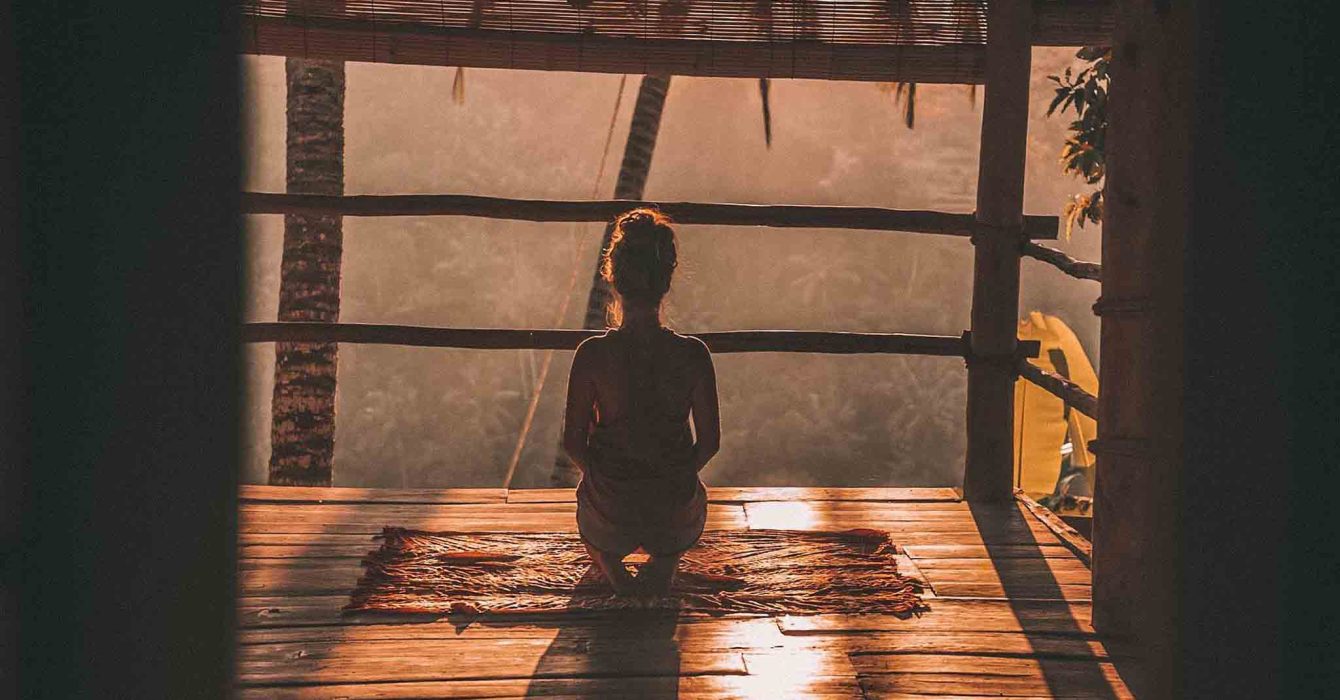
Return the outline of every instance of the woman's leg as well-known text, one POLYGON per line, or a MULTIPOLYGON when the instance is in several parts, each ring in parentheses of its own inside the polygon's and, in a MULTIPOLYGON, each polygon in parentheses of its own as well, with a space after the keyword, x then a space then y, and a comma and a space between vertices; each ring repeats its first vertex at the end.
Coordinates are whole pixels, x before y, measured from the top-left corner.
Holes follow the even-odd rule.
POLYGON ((614 590, 617 595, 629 595, 635 592, 636 586, 634 579, 628 572, 622 561, 622 557, 598 549, 583 540, 585 546, 589 556, 614 590))
POLYGON ((675 523, 671 526, 655 529, 650 535, 644 534, 642 546, 650 555, 650 560, 639 569, 638 580, 645 592, 657 595, 667 595, 671 588, 678 565, 683 555, 696 544, 703 532, 706 521, 706 492, 699 484, 698 493, 683 514, 675 518, 675 523))
POLYGON ((682 556, 682 552, 670 555, 654 555, 650 557, 649 561, 640 568, 638 579, 644 591, 657 595, 665 595, 669 593, 678 564, 682 556))

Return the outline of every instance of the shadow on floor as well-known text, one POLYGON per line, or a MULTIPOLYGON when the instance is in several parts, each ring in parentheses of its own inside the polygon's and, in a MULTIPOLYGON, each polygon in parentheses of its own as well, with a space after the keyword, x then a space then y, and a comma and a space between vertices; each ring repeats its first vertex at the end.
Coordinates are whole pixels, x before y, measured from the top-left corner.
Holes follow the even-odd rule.
MULTIPOLYGON (((1088 630, 1087 622, 1074 618, 1062 585, 1048 569, 1023 571, 1017 568, 1017 552, 1011 557, 996 556, 990 543, 1006 541, 1007 533, 1029 529, 1028 518, 1015 503, 989 504, 967 502, 978 531, 987 546, 988 555, 1023 632, 1031 645, 1050 694, 1059 697, 1079 695, 1092 698, 1114 698, 1118 696, 1102 666, 1104 660, 1114 664, 1118 659, 1100 660, 1094 658, 1090 645, 1093 635, 1088 630)), ((1036 561, 1045 561, 1039 547, 1036 561)))
MULTIPOLYGON (((597 613, 569 615, 551 621, 559 630, 536 666, 525 697, 545 697, 557 695, 596 695, 636 697, 678 697, 681 655, 675 635, 678 624, 678 612, 671 610, 644 611, 604 611, 597 613), (597 690, 592 683, 606 686, 597 690)), ((603 591, 605 584, 593 566, 587 570, 574 590, 573 600, 591 596, 594 591, 603 591)))

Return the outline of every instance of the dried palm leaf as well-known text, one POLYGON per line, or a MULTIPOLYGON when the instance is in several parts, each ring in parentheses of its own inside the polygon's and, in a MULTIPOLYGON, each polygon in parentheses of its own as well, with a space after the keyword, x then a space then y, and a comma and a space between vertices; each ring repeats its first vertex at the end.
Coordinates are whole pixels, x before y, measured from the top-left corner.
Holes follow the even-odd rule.
POLYGON ((464 104, 465 100, 465 93, 464 72, 463 67, 458 67, 455 74, 452 87, 452 99, 455 104, 464 104))
POLYGON ((760 78, 759 82, 762 110, 765 141, 767 147, 770 148, 772 137, 770 106, 770 80, 767 78, 760 78))
POLYGON ((914 129, 915 117, 916 94, 917 84, 914 82, 900 82, 896 84, 895 95, 895 104, 901 104, 903 108, 902 117, 906 128, 910 129, 914 129))

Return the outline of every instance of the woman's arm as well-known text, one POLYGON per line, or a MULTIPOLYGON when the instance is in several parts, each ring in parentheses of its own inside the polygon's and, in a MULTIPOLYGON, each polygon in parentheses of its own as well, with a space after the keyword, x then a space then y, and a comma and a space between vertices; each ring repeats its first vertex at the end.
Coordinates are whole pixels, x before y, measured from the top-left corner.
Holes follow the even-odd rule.
POLYGON ((595 400, 595 388, 592 367, 592 349, 585 340, 578 348, 574 356, 569 378, 564 422, 563 447, 568 456, 583 474, 587 472, 588 458, 588 438, 590 426, 593 421, 595 400))
POLYGON ((720 419, 715 372, 710 353, 706 346, 701 344, 700 375, 691 396, 691 411, 696 439, 695 448, 694 471, 700 471, 720 449, 720 419))

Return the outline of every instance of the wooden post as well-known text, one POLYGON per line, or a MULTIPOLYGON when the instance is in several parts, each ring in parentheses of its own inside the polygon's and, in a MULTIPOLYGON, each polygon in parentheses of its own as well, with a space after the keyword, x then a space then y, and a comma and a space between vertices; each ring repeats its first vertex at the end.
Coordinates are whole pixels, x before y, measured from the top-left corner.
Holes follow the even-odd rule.
MULTIPOLYGON (((1189 198, 1194 194, 1189 145, 1194 133, 1191 102, 1183 97, 1195 88, 1190 77, 1194 60, 1185 38, 1195 24, 1184 7, 1173 13, 1150 3, 1125 1, 1118 4, 1118 24, 1113 46, 1104 210, 1102 293, 1093 310, 1102 317, 1099 413, 1093 531, 1093 626, 1105 635, 1130 640, 1142 659, 1143 679, 1131 688, 1142 697, 1176 697, 1177 573, 1179 521, 1183 495, 1184 366, 1189 322, 1184 306, 1188 287, 1186 242, 1190 223, 1189 198)), ((1224 531, 1221 536, 1237 539, 1241 533, 1224 531)))
POLYGON ((972 237, 975 247, 971 322, 972 326, 968 362, 967 424, 968 438, 964 486, 965 498, 980 501, 1004 501, 1012 499, 1013 360, 1016 348, 1023 199, 1031 55, 1030 34, 1032 7, 1028 0, 992 0, 988 10, 987 72, 980 150, 976 216, 980 231, 972 237))

